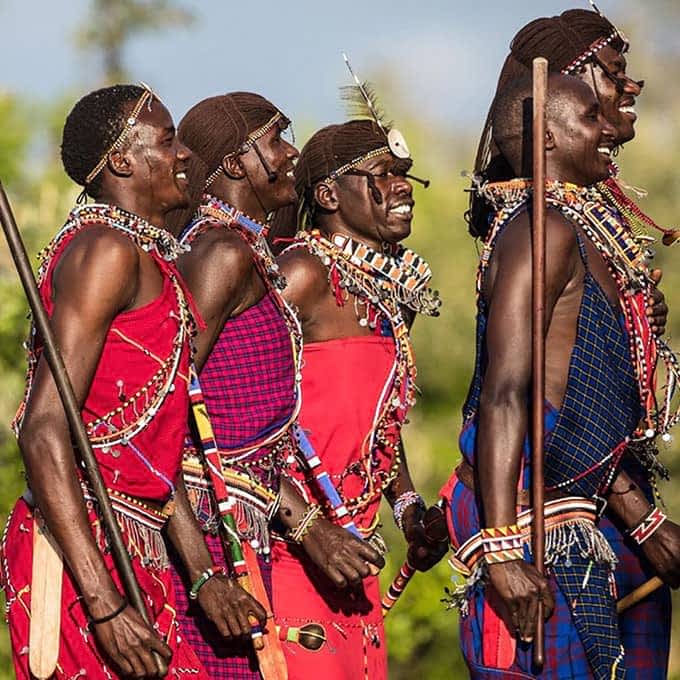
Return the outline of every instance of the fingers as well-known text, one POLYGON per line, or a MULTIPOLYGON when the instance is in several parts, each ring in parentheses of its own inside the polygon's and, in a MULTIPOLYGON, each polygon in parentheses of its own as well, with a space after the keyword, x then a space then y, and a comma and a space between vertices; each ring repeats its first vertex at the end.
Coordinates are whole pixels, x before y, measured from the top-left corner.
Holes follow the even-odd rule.
POLYGON ((650 273, 650 275, 655 284, 658 285, 660 282, 662 278, 663 274, 661 269, 653 269, 650 273))
POLYGON ((385 561, 382 555, 369 544, 365 541, 361 542, 357 541, 357 554, 364 560, 381 569, 385 566, 385 561))

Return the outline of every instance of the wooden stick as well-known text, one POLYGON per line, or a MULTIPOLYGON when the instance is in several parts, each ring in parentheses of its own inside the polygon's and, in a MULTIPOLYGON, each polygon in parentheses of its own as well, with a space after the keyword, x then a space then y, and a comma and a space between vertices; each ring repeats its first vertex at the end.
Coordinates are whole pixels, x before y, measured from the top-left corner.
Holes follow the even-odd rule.
POLYGON ((664 585, 664 582, 658 577, 653 577, 624 597, 617 601, 616 606, 617 614, 620 614, 633 606, 656 590, 664 585))
POLYGON ((29 643, 29 667, 32 675, 41 680, 52 677, 57 665, 59 650, 63 570, 63 557, 59 548, 55 543, 53 537, 48 534, 37 508, 34 512, 33 543, 33 557, 31 587, 29 643))
MULTIPOLYGON (((63 405, 75 443, 78 448, 99 507, 103 524, 111 543, 112 555, 128 599, 147 625, 152 626, 131 563, 130 557, 123 543, 120 528, 116 519, 82 420, 79 407, 68 375, 49 323, 27 255, 6 194, 0 181, 0 220, 18 273, 31 309, 33 320, 44 342, 44 354, 51 371, 63 405)), ((159 675, 167 675, 167 667, 163 659, 153 651, 159 675)))
MULTIPOLYGON (((545 106, 547 91, 548 61, 540 57, 533 60, 533 199, 532 222, 532 389, 531 430, 532 459, 533 551, 534 563, 539 573, 544 574, 545 547, 544 500, 544 412, 545 390, 545 218, 545 106)), ((544 606, 539 600, 533 651, 533 663, 539 670, 544 664, 544 606)))

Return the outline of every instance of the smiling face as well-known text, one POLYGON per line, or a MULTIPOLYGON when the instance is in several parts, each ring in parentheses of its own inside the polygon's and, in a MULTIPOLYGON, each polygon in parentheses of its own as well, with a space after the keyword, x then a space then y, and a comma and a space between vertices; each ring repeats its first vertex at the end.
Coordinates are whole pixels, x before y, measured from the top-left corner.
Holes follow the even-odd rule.
POLYGON ((130 160, 134 190, 141 196, 145 196, 150 214, 164 214, 176 208, 186 207, 189 201, 188 184, 186 175, 187 163, 191 153, 177 138, 173 121, 167 109, 159 101, 154 99, 150 111, 144 106, 129 137, 129 147, 126 153, 130 160))
POLYGON ((335 181, 336 193, 338 204, 337 215, 349 235, 357 238, 378 249, 383 242, 396 243, 404 239, 410 234, 414 203, 412 196, 412 186, 405 176, 411 162, 397 159, 391 153, 386 152, 360 163, 355 167, 359 174, 344 174, 335 181), (375 191, 371 191, 371 184, 375 186, 375 191), (381 202, 375 200, 379 195, 381 202))
POLYGON ((550 81, 549 103, 546 109, 547 152, 546 159, 548 176, 558 180, 588 186, 604 179, 608 176, 611 159, 611 151, 615 144, 615 130, 602 114, 600 106, 592 90, 582 82, 572 77, 561 76, 550 81))
POLYGON ((287 126, 285 123, 275 126, 255 142, 257 149, 251 147, 247 152, 239 157, 245 171, 255 193, 268 213, 278 209, 295 203, 297 199, 294 171, 295 162, 299 155, 298 150, 282 136, 287 126), (276 174, 276 181, 271 181, 264 165, 256 152, 259 151, 268 169, 276 174))
POLYGON ((599 100, 603 115, 615 129, 616 144, 621 144, 631 140, 635 135, 634 125, 637 119, 635 108, 636 97, 640 95, 643 86, 642 82, 632 80, 626 73, 627 64, 624 56, 608 45, 598 51, 595 57, 596 62, 587 64, 583 72, 575 75, 593 89, 599 100))

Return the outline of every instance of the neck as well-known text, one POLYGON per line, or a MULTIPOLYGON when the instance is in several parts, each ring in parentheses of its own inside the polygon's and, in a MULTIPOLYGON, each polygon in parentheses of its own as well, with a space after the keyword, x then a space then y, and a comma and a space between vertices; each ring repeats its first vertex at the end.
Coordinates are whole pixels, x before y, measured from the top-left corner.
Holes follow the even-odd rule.
POLYGON ((252 189, 246 177, 236 180, 230 179, 222 175, 215 180, 206 190, 215 197, 239 210, 258 222, 265 223, 267 216, 265 210, 255 193, 252 189))
POLYGON ((97 201, 99 203, 105 203, 119 207, 140 217, 155 226, 165 228, 166 216, 165 212, 153 207, 149 205, 148 197, 112 190, 107 191, 103 191, 97 201))
POLYGON ((378 238, 373 238, 364 234, 359 234, 345 223, 343 220, 337 218, 336 214, 330 214, 323 220, 319 222, 319 228, 327 237, 332 238, 333 234, 340 234, 348 237, 355 241, 363 243, 368 246, 377 251, 382 251, 383 244, 383 240, 378 238))

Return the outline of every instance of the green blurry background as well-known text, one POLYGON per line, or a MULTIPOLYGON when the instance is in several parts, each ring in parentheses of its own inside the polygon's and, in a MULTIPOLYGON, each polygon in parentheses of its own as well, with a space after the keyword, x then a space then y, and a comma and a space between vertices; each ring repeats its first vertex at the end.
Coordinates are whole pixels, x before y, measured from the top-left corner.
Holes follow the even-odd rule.
MULTIPOLYGON (((470 129, 419 122, 418 102, 406 102, 390 88, 391 74, 366 74, 375 82, 386 109, 406 135, 416 161, 415 174, 430 177, 432 185, 427 191, 415 186, 416 216, 410 244, 430 261, 444 302, 441 318, 417 320, 414 331, 422 395, 405 433, 410 468, 419 489, 432 502, 458 459, 456 441, 461 409, 470 376, 474 346, 474 276, 478 246, 467 234, 463 216, 467 201, 462 170, 471 168, 480 124, 470 129)), ((677 224, 680 177, 674 161, 680 147, 680 94, 677 87, 680 54, 672 41, 658 42, 659 33, 677 28, 680 8, 673 0, 657 0, 630 26, 625 26, 634 44, 631 73, 647 79, 636 141, 619 157, 625 182, 648 189, 650 195, 640 205, 661 224, 677 224)), ((61 224, 78 191, 65 176, 58 161, 58 140, 66 111, 81 93, 68 93, 48 103, 0 89, 0 176, 8 192, 30 254, 37 253, 61 224)), ((391 676, 396 680, 417 677, 429 680, 466 677, 457 645, 457 614, 445 611, 440 601, 451 574, 445 560, 428 574, 417 574, 387 620, 391 676)), ((22 393, 24 366, 22 343, 27 329, 27 308, 4 242, 0 246, 0 522, 4 520, 23 487, 21 459, 8 425, 22 393)), ((148 3, 125 0, 93 1, 94 10, 101 18, 116 9, 117 24, 81 35, 91 50, 99 51, 105 66, 100 85, 127 78, 115 49, 129 33, 158 28, 144 8, 148 3)), ((668 334, 672 342, 680 332, 680 276, 680 251, 658 246, 658 265, 665 269, 663 287, 671 308, 668 334)), ((393 527, 388 508, 383 509, 384 532, 392 547, 384 574, 385 585, 396 572, 404 556, 404 546, 393 527)), ((0 624, 0 680, 13 677, 6 627, 0 624)), ((680 486, 674 480, 664 490, 671 516, 680 517, 680 486)), ((674 630, 671 676, 680 678, 680 631, 674 630)), ((673 443, 663 457, 673 471, 679 473, 678 447, 673 443)), ((315 120, 298 125, 300 146, 313 130, 315 120)), ((616 13, 620 18, 635 7, 625 1, 616 13)), ((187 17, 167 13, 168 23, 187 17)), ((168 9, 172 9, 173 2, 159 2, 168 9)))

